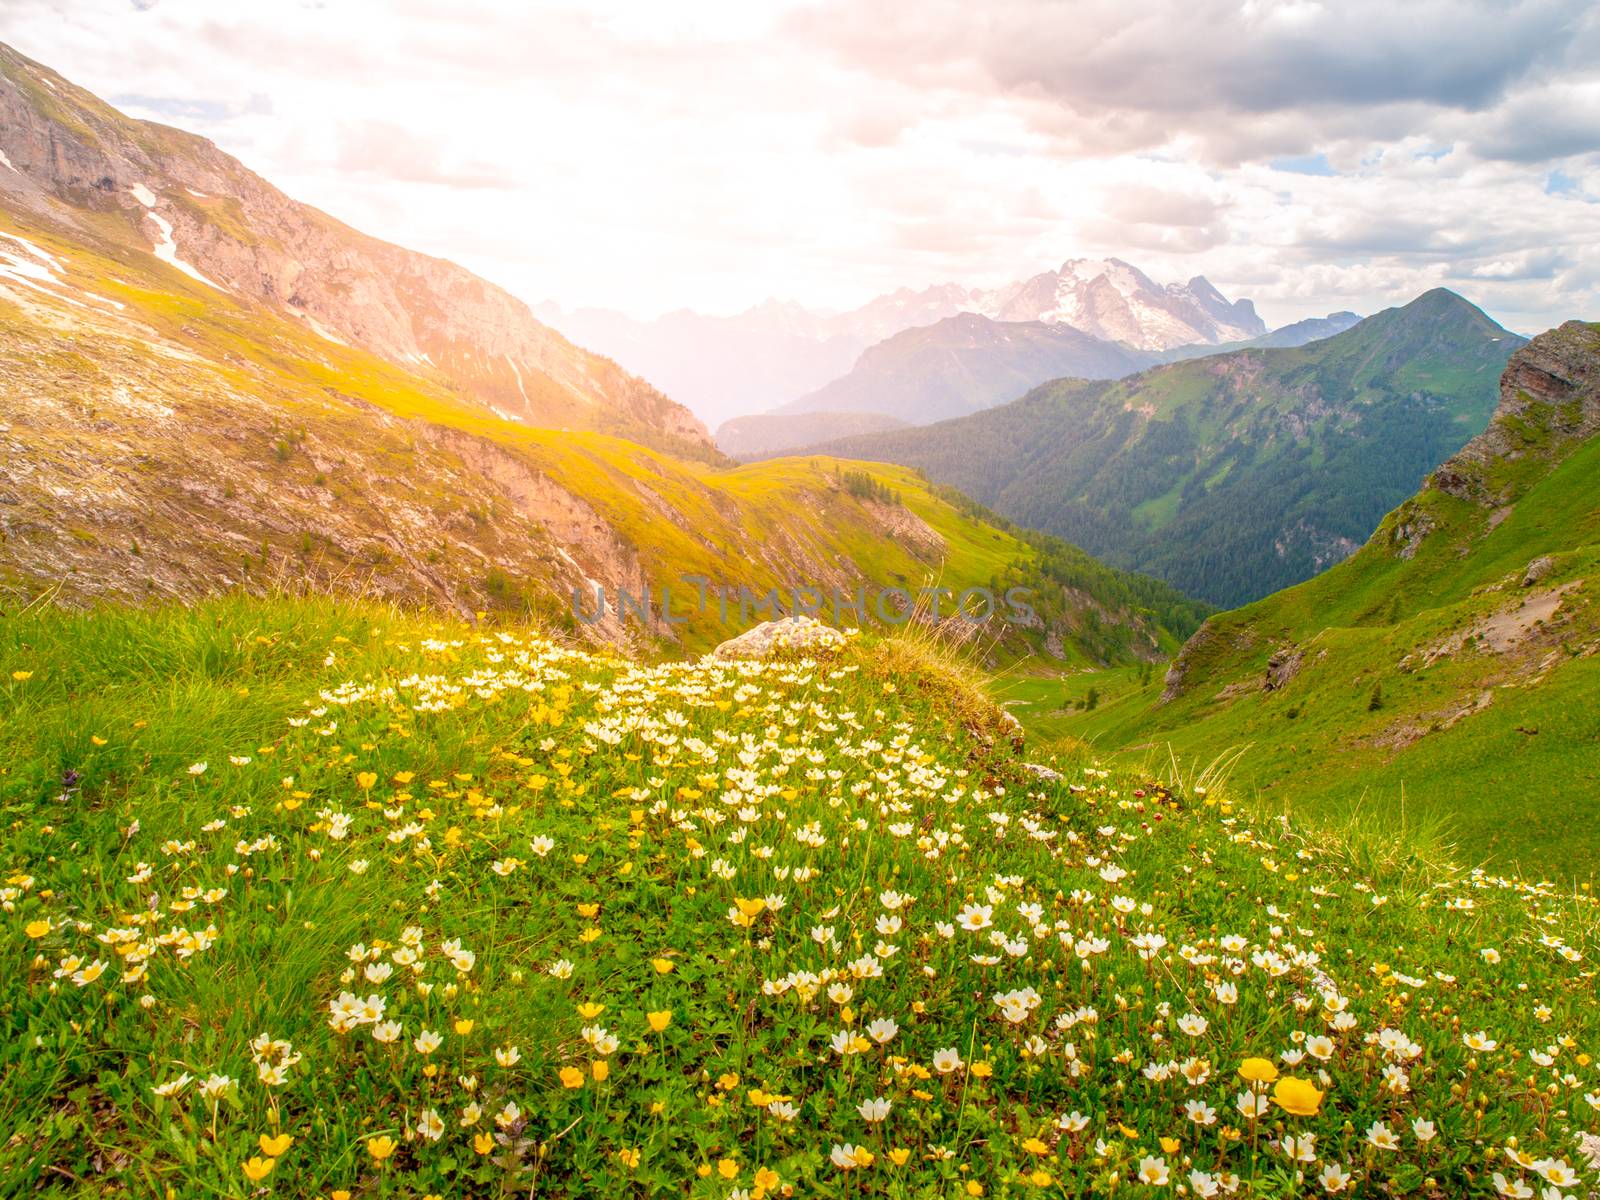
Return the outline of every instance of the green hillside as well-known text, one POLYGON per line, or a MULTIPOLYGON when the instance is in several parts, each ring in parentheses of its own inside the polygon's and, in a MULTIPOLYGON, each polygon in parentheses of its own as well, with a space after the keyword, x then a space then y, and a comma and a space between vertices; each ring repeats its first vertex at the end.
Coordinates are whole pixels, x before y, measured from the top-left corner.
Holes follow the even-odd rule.
POLYGON ((900 640, 847 644, 813 659, 647 665, 575 649, 519 625, 484 630, 325 601, 228 601, 186 610, 30 613, 0 625, 0 792, 10 823, 0 856, 0 1173, 15 1192, 51 1196, 872 1196, 1305 1194, 1356 1187, 1373 1194, 1490 1195, 1496 1180, 1592 1179, 1583 1138, 1597 1101, 1594 900, 1453 867, 1423 846, 1254 820, 1215 788, 1167 789, 1084 761, 1054 780, 1021 770, 1011 727, 938 660, 900 640))
POLYGON ((1240 604, 1312 576, 1354 551, 1389 510, 1414 491, 1421 478, 1487 424, 1505 359, 1522 342, 1455 294, 1437 289, 1400 308, 1382 312, 1335 336, 1300 347, 1235 352, 1164 366, 1114 383, 1061 380, 996 409, 930 427, 849 438, 824 447, 834 454, 911 465, 972 495, 1020 523, 1055 533, 1119 565, 1155 574, 1191 594, 1222 605, 1240 604))
POLYGON ((1205 762, 1231 752, 1233 786, 1293 813, 1350 814, 1380 824, 1418 821, 1447 827, 1466 854, 1529 871, 1589 876, 1600 848, 1592 807, 1600 788, 1600 704, 1600 486, 1600 327, 1573 322, 1539 337, 1512 357, 1498 413, 1488 431, 1433 474, 1427 488, 1389 514, 1362 551, 1317 579, 1209 621, 1178 657, 1165 684, 1135 672, 1075 677, 1065 695, 1046 699, 1042 685, 1029 685, 1030 706, 1052 731, 1086 737, 1103 750, 1205 762), (1091 712, 1069 705, 1092 686, 1099 701, 1091 712))

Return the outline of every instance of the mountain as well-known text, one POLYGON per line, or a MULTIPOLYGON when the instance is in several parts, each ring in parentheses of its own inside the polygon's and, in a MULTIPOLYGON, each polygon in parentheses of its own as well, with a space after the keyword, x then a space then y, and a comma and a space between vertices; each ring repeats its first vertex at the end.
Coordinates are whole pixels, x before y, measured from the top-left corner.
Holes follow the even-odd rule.
MULTIPOLYGON (((576 340, 597 348, 665 387, 714 427, 729 419, 787 406, 847 374, 863 351, 902 332, 968 313, 1011 324, 1036 322, 1153 353, 1188 344, 1212 345, 1257 337, 1267 332, 1249 301, 1229 302, 1203 277, 1164 287, 1122 260, 1072 259, 1059 269, 989 290, 944 283, 919 290, 903 288, 841 314, 814 313, 790 302, 769 301, 730 318, 679 311, 648 322, 600 309, 564 310, 553 304, 541 306, 539 314, 576 340)), ((846 408, 833 401, 810 404, 814 410, 846 408)))
POLYGON ((1034 321, 1004 322, 965 312, 930 325, 905 330, 864 351, 849 374, 776 410, 780 413, 847 411, 883 413, 917 426, 978 411, 1013 398, 1046 380, 1066 376, 1088 379, 1120 378, 1154 364, 1153 356, 1093 337, 1069 326, 1034 321))
POLYGON ((904 329, 928 324, 959 311, 977 295, 955 285, 940 285, 917 291, 905 288, 880 296, 857 309, 837 314, 818 314, 791 302, 769 300, 733 316, 709 316, 682 309, 648 322, 596 307, 566 310, 551 302, 535 311, 581 344, 596 346, 685 401, 712 427, 733 418, 749 415, 807 393, 848 372, 862 350, 904 329))
POLYGON ((858 588, 1031 588, 1034 617, 990 626, 998 653, 1042 652, 1076 664, 1162 657, 1208 611, 1160 582, 1116 571, 1055 540, 1023 532, 901 469, 864 471, 819 459, 728 469, 661 394, 522 316, 509 298, 452 266, 372 241, 290 201, 197 138, 127 120, 51 73, 8 54, 0 90, 0 342, 0 605, 11 611, 44 598, 71 605, 193 599, 219 592, 341 591, 460 613, 527 614, 576 637, 683 652, 707 648, 760 615, 737 601, 810 588, 851 599, 858 588), (522 346, 511 354, 529 395, 525 405, 494 388, 488 347, 522 346), (183 214, 190 183, 224 217, 228 231, 183 214), (599 587, 611 598, 605 619, 573 615, 573 596, 599 587), (622 619, 620 591, 652 598, 647 619, 622 619), (660 610, 664 586, 677 596, 671 619, 660 610))
POLYGON ((1216 343, 1248 339, 1268 332, 1250 301, 1228 302, 1204 277, 1196 276, 1186 284, 1159 286, 1138 269, 1118 258, 1100 260, 1070 259, 1058 269, 983 295, 977 310, 1002 321, 1038 321, 1069 326, 1099 338, 1146 350, 1163 350, 1191 343, 1216 343))
POLYGON ((1292 348, 1333 336, 1353 327, 1363 319, 1360 315, 1349 311, 1339 311, 1322 318, 1311 318, 1280 327, 1260 336, 1239 342, 1222 343, 1217 345, 1194 344, 1171 348, 1160 355, 1163 361, 1180 361, 1235 350, 1257 348, 1292 348))
POLYGON ((1412 491, 1423 476, 1485 427, 1495 403, 1497 378, 1508 356, 1522 342, 1463 299, 1442 289, 1364 320, 1344 333, 1296 348, 1244 350, 1161 366, 1116 382, 1064 380, 1044 386, 1015 402, 954 421, 826 443, 820 450, 848 457, 902 463, 960 489, 1021 523, 1057 534, 1113 562, 1166 579, 1187 593, 1223 605, 1242 603, 1311 576, 1352 553, 1387 511, 1412 491))
POLYGON ((1252 340, 1243 347, 1282 348, 1291 348, 1333 336, 1355 326, 1362 320, 1361 315, 1348 311, 1339 311, 1322 318, 1311 318, 1280 327, 1252 340))
POLYGON ((478 408, 539 426, 599 430, 704 457, 713 454, 708 434, 686 409, 605 358, 581 349, 535 319, 525 303, 454 264, 378 241, 290 198, 205 140, 158 124, 132 120, 42 65, 0 45, 0 195, 10 212, 57 227, 115 257, 154 255, 205 287, 296 320, 326 341, 357 347, 409 372, 427 375, 478 408))
POLYGON ((1099 677, 1100 706, 1067 726, 1106 749, 1122 747, 1208 761, 1230 746, 1239 751, 1230 768, 1233 790, 1330 817, 1360 811, 1367 823, 1442 822, 1473 858, 1493 854, 1498 864, 1589 874, 1600 848, 1592 801, 1600 791, 1600 766, 1592 751, 1600 736, 1600 326, 1573 321, 1537 337, 1513 353, 1500 382, 1497 407, 1488 428, 1435 470, 1420 491, 1390 512, 1358 552, 1316 579, 1209 620, 1177 657, 1163 685, 1099 677))
POLYGON ((1052 379, 1067 377, 1087 379, 1120 378, 1158 363, 1212 355, 1232 349, 1297 346, 1343 331, 1361 320, 1355 313, 1340 313, 1296 323, 1247 341, 1217 345, 1199 343, 1151 353, 1098 339, 1068 326, 1032 322, 1001 322, 973 313, 962 313, 927 326, 904 330, 864 351, 848 374, 770 413, 737 418, 717 428, 716 443, 725 454, 747 459, 904 424, 926 424, 995 406, 1052 379), (895 417, 893 424, 861 429, 866 413, 895 417), (813 413, 808 423, 790 419, 795 413, 813 413))
POLYGON ((824 412, 764 414, 732 418, 717 428, 716 437, 718 448, 734 459, 747 460, 772 456, 797 447, 859 434, 881 432, 906 426, 907 422, 885 414, 865 412, 824 412))

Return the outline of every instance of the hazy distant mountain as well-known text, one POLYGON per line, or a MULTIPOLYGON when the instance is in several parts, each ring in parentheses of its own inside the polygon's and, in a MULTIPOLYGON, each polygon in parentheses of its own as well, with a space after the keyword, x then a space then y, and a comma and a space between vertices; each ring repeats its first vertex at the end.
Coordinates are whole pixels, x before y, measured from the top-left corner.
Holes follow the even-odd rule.
POLYGON ((761 414, 733 418, 719 426, 715 433, 718 449, 731 457, 748 460, 774 455, 788 449, 855 435, 880 432, 906 427, 908 423, 896 417, 879 413, 819 411, 808 412, 761 414))
POLYGON ((1385 513, 1414 490, 1419 479, 1483 429, 1495 405, 1501 369, 1522 341, 1460 297, 1441 288, 1367 319, 1342 333, 1295 348, 1244 349, 1157 367, 1113 383, 1065 379, 1041 386, 1018 401, 938 424, 840 440, 810 450, 914 466, 1024 524, 1062 536, 1121 566, 1149 572, 1202 599, 1225 605, 1243 603, 1308 577, 1355 551, 1385 513))
POLYGON ((1008 323, 1035 323, 1078 330, 1092 337, 1146 351, 1169 351, 1175 347, 1246 341, 1268 332, 1249 301, 1229 302, 1203 277, 1163 287, 1121 259, 1072 259, 1056 270, 989 290, 946 284, 885 294, 854 310, 828 315, 774 299, 731 317, 706 316, 684 310, 646 322, 604 309, 565 310, 547 303, 536 310, 541 318, 579 343, 593 347, 657 384, 713 427, 732 417, 780 408, 849 373, 862 351, 902 331, 932 324, 965 312, 1008 323))
POLYGON ((864 351, 849 374, 778 409, 778 413, 845 411, 884 413, 918 425, 982 410, 1016 397, 1045 380, 1069 376, 1088 379, 1119 378, 1155 364, 1156 356, 1091 336, 1069 326, 1033 321, 1015 322, 996 321, 974 313, 962 313, 926 326, 904 330, 864 351))
POLYGON ((1296 323, 1244 342, 1184 345, 1156 353, 1104 341, 1065 325, 1040 322, 1000 322, 972 313, 962 313, 927 326, 902 331, 863 352, 850 372, 814 392, 766 414, 736 418, 717 429, 717 442, 724 453, 747 459, 805 447, 823 441, 870 431, 857 426, 865 414, 890 414, 905 424, 926 424, 977 411, 1014 399, 1040 384, 1059 378, 1120 378, 1157 364, 1248 348, 1297 346, 1340 332, 1361 320, 1355 313, 1340 313, 1296 323), (814 422, 795 422, 790 414, 813 412, 814 422))
POLYGON ((1174 362, 1238 350, 1260 348, 1293 348, 1336 335, 1355 326, 1363 319, 1359 314, 1342 310, 1321 318, 1311 318, 1280 327, 1258 337, 1239 342, 1223 343, 1215 346, 1198 344, 1176 347, 1163 352, 1160 356, 1163 362, 1174 362))

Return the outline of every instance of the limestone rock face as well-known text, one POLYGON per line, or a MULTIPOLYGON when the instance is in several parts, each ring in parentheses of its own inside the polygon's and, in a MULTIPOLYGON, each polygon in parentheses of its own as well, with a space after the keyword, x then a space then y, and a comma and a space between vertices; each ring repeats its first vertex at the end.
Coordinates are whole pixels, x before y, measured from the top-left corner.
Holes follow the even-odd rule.
POLYGON ((779 620, 764 622, 721 644, 712 651, 710 657, 726 660, 755 660, 768 658, 785 650, 812 653, 832 649, 844 644, 847 635, 805 614, 779 620))
POLYGON ((1505 481, 1495 478, 1510 464, 1533 457, 1555 460, 1579 443, 1600 433, 1600 328, 1580 321, 1570 321, 1533 339, 1513 353, 1501 378, 1499 403, 1488 428, 1433 473, 1428 482, 1441 491, 1491 508, 1515 500, 1515 471, 1505 481))

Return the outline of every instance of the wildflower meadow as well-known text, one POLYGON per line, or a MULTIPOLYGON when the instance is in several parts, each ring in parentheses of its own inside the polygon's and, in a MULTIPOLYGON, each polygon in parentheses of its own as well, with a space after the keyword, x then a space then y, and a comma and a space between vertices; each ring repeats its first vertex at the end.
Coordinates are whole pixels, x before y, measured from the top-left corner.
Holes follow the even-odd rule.
POLYGON ((1596 907, 1582 890, 1498 876, 1244 808, 1219 788, 1110 771, 1063 751, 1051 773, 1029 769, 1017 729, 923 647, 858 637, 808 657, 647 665, 553 641, 533 629, 437 625, 377 609, 225 600, 193 611, 26 617, 0 643, 5 833, 0 859, 0 1191, 81 1196, 678 1196, 738 1200, 793 1196, 1589 1196, 1600 1182, 1600 1019, 1595 1002, 1596 907))

